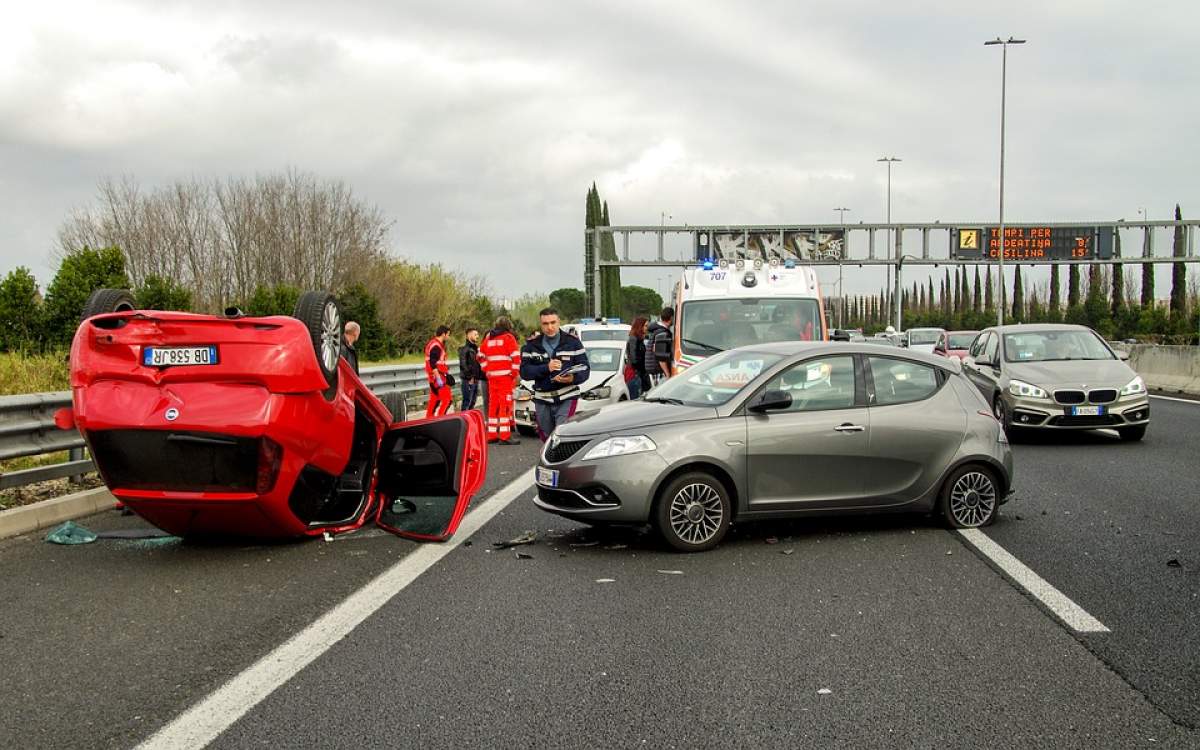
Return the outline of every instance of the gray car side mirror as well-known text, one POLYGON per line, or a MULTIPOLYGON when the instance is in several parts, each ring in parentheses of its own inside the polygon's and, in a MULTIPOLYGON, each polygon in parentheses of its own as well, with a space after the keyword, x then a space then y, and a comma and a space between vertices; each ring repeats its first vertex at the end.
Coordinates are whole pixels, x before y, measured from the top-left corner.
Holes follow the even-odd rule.
POLYGON ((782 410, 790 408, 793 402, 791 395, 783 391, 777 390, 768 390, 754 398, 748 409, 752 411, 760 413, 777 410, 782 410))

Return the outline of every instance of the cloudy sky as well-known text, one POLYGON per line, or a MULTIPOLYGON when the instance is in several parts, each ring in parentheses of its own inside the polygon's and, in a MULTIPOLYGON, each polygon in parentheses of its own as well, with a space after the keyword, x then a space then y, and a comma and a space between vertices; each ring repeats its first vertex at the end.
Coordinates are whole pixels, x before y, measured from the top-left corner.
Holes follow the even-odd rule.
MULTIPOLYGON (((176 180, 299 170, 344 181, 395 223, 390 237, 395 254, 487 275, 498 297, 582 284, 581 232, 586 191, 595 180, 617 224, 702 223, 805 223, 835 221, 834 206, 848 206, 847 222, 884 220, 884 154, 901 157, 893 172, 893 218, 914 221, 990 221, 997 213, 1000 50, 981 43, 998 35, 1026 37, 1029 44, 1009 50, 1007 214, 1011 221, 1134 220, 1140 207, 1163 219, 1178 201, 1187 215, 1200 211, 1198 21, 1196 2, 1121 3, 1047 0, 990 4, 951 2, 509 2, 314 2, 310 0, 41 2, 6 8, 0 32, 0 273, 27 264, 45 286, 53 274, 55 232, 72 209, 92 202, 99 179, 129 175, 146 187, 176 180)), ((877 287, 881 275, 854 269, 847 289, 877 287)), ((654 287, 662 272, 642 271, 624 277, 654 287)))

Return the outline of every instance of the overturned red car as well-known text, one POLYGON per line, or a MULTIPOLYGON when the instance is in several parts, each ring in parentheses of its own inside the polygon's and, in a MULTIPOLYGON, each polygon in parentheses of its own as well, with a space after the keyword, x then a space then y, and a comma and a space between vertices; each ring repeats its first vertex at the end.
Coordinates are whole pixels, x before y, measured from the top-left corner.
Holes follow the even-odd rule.
POLYGON ((247 317, 232 308, 223 316, 135 309, 131 295, 121 290, 97 290, 90 299, 72 345, 69 369, 74 408, 57 415, 60 428, 78 427, 109 490, 137 514, 168 532, 179 536, 230 535, 261 537, 311 536, 357 529, 369 520, 401 536, 438 542, 452 535, 485 477, 487 457, 483 419, 474 411, 424 421, 395 423, 392 414, 342 359, 342 314, 332 294, 308 291, 297 301, 294 316, 247 317))

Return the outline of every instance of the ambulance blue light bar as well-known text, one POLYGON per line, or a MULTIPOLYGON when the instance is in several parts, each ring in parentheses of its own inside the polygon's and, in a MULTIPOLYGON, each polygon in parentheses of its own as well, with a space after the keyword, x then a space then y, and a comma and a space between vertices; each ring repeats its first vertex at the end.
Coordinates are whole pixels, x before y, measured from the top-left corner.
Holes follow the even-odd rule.
POLYGON ((709 271, 713 270, 714 266, 714 262, 711 258, 707 258, 702 261, 702 266, 703 270, 709 271))

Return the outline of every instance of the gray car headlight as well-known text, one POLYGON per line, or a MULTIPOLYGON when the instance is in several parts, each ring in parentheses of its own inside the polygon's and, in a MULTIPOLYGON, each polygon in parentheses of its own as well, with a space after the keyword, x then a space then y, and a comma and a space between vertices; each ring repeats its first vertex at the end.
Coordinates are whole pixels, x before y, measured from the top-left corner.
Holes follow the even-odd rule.
POLYGON ((608 399, 611 395, 611 387, 607 386, 602 386, 583 393, 582 398, 589 400, 608 399))
POLYGON ((640 435, 638 436, 626 436, 612 437, 604 440, 588 451, 582 460, 587 460, 652 451, 656 450, 656 445, 648 436, 640 435))
POLYGON ((1019 380, 1014 379, 1010 381, 1008 389, 1011 394, 1015 396, 1029 398, 1039 398, 1043 399, 1048 398, 1047 392, 1039 387, 1019 380))
POLYGON ((1121 390, 1120 395, 1123 396, 1137 395, 1146 393, 1146 388, 1144 380, 1141 376, 1137 376, 1131 381, 1121 390))

